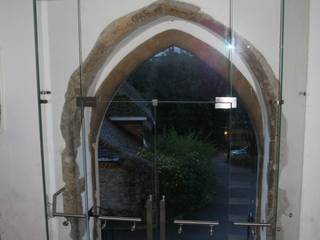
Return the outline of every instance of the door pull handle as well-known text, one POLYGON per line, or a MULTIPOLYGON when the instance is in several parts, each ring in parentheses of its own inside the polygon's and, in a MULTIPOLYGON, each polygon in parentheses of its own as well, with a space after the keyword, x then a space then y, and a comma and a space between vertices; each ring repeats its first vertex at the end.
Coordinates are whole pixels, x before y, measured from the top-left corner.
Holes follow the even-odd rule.
POLYGON ((269 228, 273 225, 269 223, 263 223, 265 222, 260 223, 256 222, 233 222, 233 225, 243 227, 248 227, 263 228, 261 229, 267 228, 269 228))
POLYGON ((272 224, 268 223, 260 222, 262 223, 256 222, 233 222, 233 225, 242 227, 246 227, 248 228, 248 232, 247 239, 249 239, 249 235, 251 235, 253 239, 257 239, 257 234, 258 228, 261 228, 263 230, 264 228, 268 228, 272 227, 272 224))
POLYGON ((87 216, 84 214, 80 214, 66 213, 58 212, 57 209, 57 197, 62 193, 65 191, 65 187, 62 188, 53 194, 52 201, 52 217, 59 217, 67 219, 62 223, 64 227, 65 226, 68 226, 70 221, 69 219, 72 218, 85 219, 87 216))
POLYGON ((130 231, 134 231, 136 228, 136 224, 137 222, 141 222, 143 220, 140 218, 127 217, 109 216, 105 216, 90 214, 91 210, 90 210, 88 215, 82 214, 78 214, 62 213, 57 211, 57 197, 66 190, 65 189, 64 187, 53 194, 52 209, 52 216, 55 217, 63 217, 67 219, 63 223, 64 227, 69 225, 69 219, 72 218, 78 218, 83 219, 91 217, 97 218, 100 220, 104 221, 102 228, 105 228, 107 220, 108 221, 117 221, 128 222, 132 222, 133 224, 130 231))
POLYGON ((203 221, 185 220, 174 220, 174 224, 175 224, 179 225, 178 232, 178 234, 182 234, 183 230, 183 226, 186 225, 190 225, 205 226, 209 226, 209 235, 212 236, 213 236, 214 232, 214 228, 218 226, 219 224, 219 222, 215 221, 203 221))
POLYGON ((108 221, 125 222, 132 222, 133 226, 132 224, 131 230, 132 232, 136 230, 136 224, 137 222, 141 222, 143 220, 140 218, 127 217, 109 216, 100 216, 96 217, 100 220, 102 220, 104 222, 101 228, 104 229, 106 226, 108 221))
POLYGON ((147 233, 146 231, 147 236, 147 240, 153 240, 153 199, 152 195, 150 195, 147 200, 146 203, 146 217, 147 233))
POLYGON ((160 240, 165 240, 166 236, 165 237, 166 233, 166 201, 165 196, 162 196, 162 200, 160 202, 160 240))

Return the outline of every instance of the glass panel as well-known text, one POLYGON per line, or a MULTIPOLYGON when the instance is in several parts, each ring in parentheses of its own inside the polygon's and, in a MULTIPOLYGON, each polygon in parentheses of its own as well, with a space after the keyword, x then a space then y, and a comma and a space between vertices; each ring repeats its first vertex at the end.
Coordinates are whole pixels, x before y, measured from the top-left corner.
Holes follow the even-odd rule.
POLYGON ((38 45, 37 51, 39 62, 39 94, 41 101, 41 121, 43 158, 48 215, 48 230, 49 239, 69 239, 70 236, 77 239, 89 239, 87 216, 88 211, 87 196, 87 186, 83 180, 86 175, 86 157, 84 153, 86 147, 82 140, 81 124, 82 120, 81 108, 76 108, 76 97, 81 96, 80 92, 73 92, 65 96, 68 86, 68 81, 73 73, 74 84, 80 86, 80 74, 74 72, 81 62, 78 25, 78 0, 64 1, 35 1, 37 39, 38 45), (55 193, 59 193, 54 201, 53 197, 55 193), (68 99, 66 105, 64 99, 68 99))
MULTIPOLYGON (((169 100, 158 93, 161 99, 158 103, 156 114, 157 126, 157 142, 156 153, 159 181, 159 195, 166 200, 166 239, 206 239, 210 238, 211 223, 202 223, 198 221, 219 222, 219 226, 215 227, 214 235, 215 239, 251 239, 251 229, 233 226, 233 222, 253 222, 256 211, 257 161, 256 141, 252 126, 247 113, 239 101, 240 97, 224 78, 213 79, 202 78, 197 75, 197 71, 192 70, 195 75, 193 81, 200 79, 200 82, 189 85, 181 84, 178 88, 182 100, 169 100), (203 81, 213 81, 212 85, 221 87, 209 92, 214 94, 206 97, 203 91, 193 91, 197 84, 202 85, 203 81), (237 105, 233 102, 225 102, 222 109, 218 104, 230 97, 222 99, 217 96, 230 96, 230 91, 237 101, 237 105), (195 221, 195 223, 175 224, 176 220, 181 220, 195 221), (210 101, 210 96, 220 102, 210 101), (199 227, 198 223, 205 224, 199 227)), ((163 88, 164 93, 170 92, 170 85, 165 84, 163 88)), ((176 78, 168 78, 175 84, 176 78)), ((155 75, 161 77, 161 70, 155 75)))
MULTIPOLYGON (((223 147, 225 126, 223 124, 228 122, 228 112, 225 112, 216 114, 214 102, 201 101, 193 102, 160 102, 157 111, 157 150, 156 150, 159 179, 159 188, 160 196, 165 196, 166 204, 166 239, 210 239, 210 225, 199 226, 195 225, 186 225, 182 226, 182 231, 179 235, 179 224, 173 223, 176 220, 211 221, 220 221, 223 227, 223 222, 228 209, 224 202, 227 196, 225 185, 227 181, 226 167, 222 168, 219 166, 227 163, 221 150, 223 147)), ((214 239, 224 239, 225 234, 223 228, 219 226, 215 230, 214 239)))
MULTIPOLYGON (((234 92, 234 96, 239 95, 239 107, 232 110, 230 126, 230 152, 229 156, 230 170, 229 179, 230 183, 229 210, 234 222, 245 222, 268 223, 272 225, 266 228, 256 227, 234 226, 235 231, 231 233, 236 236, 245 236, 249 233, 249 239, 255 239, 255 235, 259 238, 274 239, 277 214, 277 188, 278 151, 280 108, 277 102, 280 98, 282 72, 281 51, 282 11, 281 7, 282 1, 264 1, 242 0, 236 1, 230 0, 230 21, 232 45, 230 53, 230 60, 236 69, 240 71, 252 89, 251 93, 242 88, 234 92), (248 9, 263 9, 263 11, 252 11, 248 15, 248 9)), ((239 82, 239 76, 230 73, 230 80, 235 89, 239 82)))
POLYGON ((116 218, 121 217, 137 218, 140 220, 135 225, 133 221, 108 221, 101 220, 101 239, 105 240, 110 239, 142 239, 152 239, 154 229, 153 222, 156 214, 153 207, 154 195, 154 179, 153 174, 154 168, 154 131, 155 123, 153 107, 150 101, 137 101, 139 97, 139 93, 125 83, 118 91, 111 102, 103 101, 99 101, 99 105, 108 106, 106 114, 104 115, 99 134, 98 141, 97 159, 96 159, 98 178, 98 192, 99 198, 95 204, 99 210, 99 215, 103 217, 107 216, 116 218))
POLYGON ((228 204, 229 208, 228 213, 228 221, 231 226, 228 235, 230 238, 237 239, 256 239, 252 231, 256 228, 233 226, 232 223, 237 222, 261 222, 256 220, 257 190, 257 172, 258 160, 256 136, 255 136, 253 127, 246 110, 240 102, 237 109, 232 109, 230 116, 230 127, 228 135, 230 144, 229 153, 229 169, 228 204))

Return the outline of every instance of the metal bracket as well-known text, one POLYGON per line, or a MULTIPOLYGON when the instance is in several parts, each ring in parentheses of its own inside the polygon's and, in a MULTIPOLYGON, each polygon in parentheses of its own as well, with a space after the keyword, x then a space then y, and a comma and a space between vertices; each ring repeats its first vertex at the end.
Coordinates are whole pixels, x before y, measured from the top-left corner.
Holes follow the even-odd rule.
POLYGON ((283 99, 281 100, 277 100, 277 104, 279 105, 283 105, 284 104, 284 100, 283 99))
POLYGON ((299 91, 299 95, 304 96, 308 95, 307 94, 307 92, 305 91, 299 91))
POLYGON ((237 103, 237 98, 235 97, 216 97, 215 100, 215 109, 236 109, 238 104, 237 103))
POLYGON ((50 95, 51 93, 51 91, 47 90, 42 90, 41 92, 40 90, 40 95, 50 95))
MULTIPOLYGON (((42 90, 41 92, 40 90, 40 95, 50 95, 51 93, 51 91, 47 90, 42 90)), ((47 104, 48 102, 48 100, 44 99, 39 99, 39 103, 42 104, 47 104)))
POLYGON ((77 107, 96 107, 97 103, 97 97, 93 97, 81 96, 82 97, 77 97, 76 100, 77 107))
POLYGON ((41 104, 47 104, 48 102, 48 100, 44 99, 40 99, 39 102, 41 104))
POLYGON ((152 102, 153 107, 157 107, 159 103, 159 100, 157 99, 153 99, 152 102))

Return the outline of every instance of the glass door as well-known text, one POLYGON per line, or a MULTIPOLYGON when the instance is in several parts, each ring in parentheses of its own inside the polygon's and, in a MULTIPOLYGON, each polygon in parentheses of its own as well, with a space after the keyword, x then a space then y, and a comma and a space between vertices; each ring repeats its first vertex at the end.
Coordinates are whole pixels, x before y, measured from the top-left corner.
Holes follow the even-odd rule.
POLYGON ((155 125, 155 120, 152 102, 137 99, 133 97, 134 90, 124 84, 113 98, 111 102, 99 101, 99 105, 108 105, 108 109, 103 118, 99 133, 97 155, 97 187, 99 196, 95 204, 97 221, 99 225, 98 233, 102 240, 120 240, 124 239, 143 240, 154 240, 156 211, 154 207, 155 199, 155 184, 154 173, 155 169, 154 144, 155 137, 154 133, 155 125))
POLYGON ((225 203, 227 199, 227 190, 225 186, 228 181, 228 162, 223 147, 225 127, 228 127, 229 112, 224 111, 220 114, 216 114, 214 101, 194 101, 159 101, 156 111, 157 126, 156 151, 156 156, 158 183, 159 215, 160 222, 159 229, 159 239, 220 239, 224 239, 224 222, 229 208, 225 203))
POLYGON ((262 189, 258 182, 258 166, 259 162, 258 157, 258 140, 255 135, 254 126, 249 117, 248 114, 240 103, 237 108, 233 109, 230 114, 230 127, 227 136, 229 140, 228 165, 228 217, 227 221, 229 226, 228 237, 232 239, 255 239, 263 235, 257 235, 263 227, 264 222, 260 220, 260 216, 257 209, 260 196, 257 193, 262 189), (262 224, 261 227, 254 224, 262 224))
POLYGON ((90 188, 88 182, 88 161, 86 152, 88 147, 86 143, 86 131, 84 123, 84 106, 78 103, 77 98, 84 96, 81 90, 82 80, 81 71, 75 71, 82 63, 79 23, 78 0, 73 0, 65 2, 55 1, 34 1, 36 37, 37 50, 39 103, 44 183, 47 208, 47 239, 91 239, 89 213, 90 207, 90 188), (73 84, 77 87, 76 91, 66 94, 68 87, 68 80, 72 79, 73 84))
POLYGON ((157 129, 156 134, 156 159, 158 183, 156 198, 159 203, 159 239, 165 239, 254 239, 256 234, 250 226, 244 228, 241 224, 255 222, 256 210, 257 167, 256 144, 252 126, 247 114, 241 105, 236 104, 236 98, 227 97, 227 101, 221 102, 221 98, 217 98, 218 101, 159 101, 156 110, 157 129))

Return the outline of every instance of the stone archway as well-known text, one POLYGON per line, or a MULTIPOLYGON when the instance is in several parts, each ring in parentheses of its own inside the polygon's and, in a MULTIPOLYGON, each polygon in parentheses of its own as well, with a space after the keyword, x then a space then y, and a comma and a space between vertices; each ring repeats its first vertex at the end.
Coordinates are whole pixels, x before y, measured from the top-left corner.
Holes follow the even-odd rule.
MULTIPOLYGON (((199 58, 225 79, 232 78, 232 85, 239 95, 254 127, 257 141, 257 146, 259 154, 259 158, 258 162, 262 162, 264 147, 263 126, 262 113, 256 93, 248 81, 234 65, 231 69, 233 70, 230 77, 230 61, 217 50, 207 44, 187 33, 177 30, 169 30, 156 35, 146 41, 131 52, 114 68, 100 86, 95 95, 99 103, 91 113, 89 143, 92 159, 91 163, 93 167, 96 163, 95 155, 96 151, 96 143, 98 139, 100 131, 100 126, 103 121, 106 112, 113 97, 121 85, 137 67, 155 54, 167 48, 172 45, 182 48, 186 50, 199 58)), ((94 168, 92 174, 92 180, 96 179, 94 168)), ((261 173, 258 180, 261 184, 261 173)), ((98 191, 98 189, 94 185, 94 190, 98 191)), ((257 209, 260 209, 260 204, 257 209)))
MULTIPOLYGON (((221 39, 229 39, 229 29, 206 14, 200 11, 198 7, 183 2, 157 1, 152 4, 118 19, 104 29, 92 50, 86 59, 70 78, 61 120, 61 131, 66 144, 62 154, 63 178, 65 182, 64 207, 66 212, 82 212, 81 193, 83 189, 78 184, 81 180, 76 160, 77 150, 80 145, 80 134, 82 114, 81 109, 76 106, 76 97, 81 96, 86 96, 90 87, 94 82, 96 75, 119 42, 144 25, 166 16, 171 16, 198 24, 210 31, 221 39)), ((121 82, 141 63, 157 52, 173 44, 186 49, 199 57, 224 77, 230 64, 227 59, 207 44, 185 33, 178 31, 168 31, 158 35, 147 41, 136 49, 119 63, 116 68, 112 71, 96 93, 97 98, 102 96, 104 100, 110 99, 121 82)), ((276 163, 276 136, 277 128, 276 123, 278 108, 278 83, 269 65, 262 55, 247 40, 236 34, 235 39, 236 47, 239 51, 239 55, 246 64, 261 91, 267 111, 270 137, 270 157, 268 171, 268 215, 272 216, 275 206, 275 197, 272 190, 276 187, 276 163), (250 45, 250 50, 246 47, 250 45)), ((241 73, 234 66, 232 74, 234 80, 233 85, 239 94, 247 109, 256 131, 260 152, 263 153, 263 130, 260 106, 253 89, 241 73)), ((99 126, 108 105, 99 105, 92 112, 90 137, 89 141, 92 155, 95 156, 94 144, 99 130, 99 126)), ((72 236, 77 236, 80 231, 76 221, 72 226, 72 236)), ((92 189, 95 191, 95 184, 92 189)))

